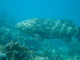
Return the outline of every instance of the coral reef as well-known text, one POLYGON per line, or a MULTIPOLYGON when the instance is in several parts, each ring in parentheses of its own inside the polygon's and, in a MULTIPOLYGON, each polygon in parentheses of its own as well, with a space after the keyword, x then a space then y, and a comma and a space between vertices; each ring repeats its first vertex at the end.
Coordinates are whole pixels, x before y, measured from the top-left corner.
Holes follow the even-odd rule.
POLYGON ((10 60, 14 59, 15 60, 29 60, 28 55, 28 47, 24 46, 21 46, 17 43, 11 43, 7 45, 6 48, 7 52, 6 53, 6 57, 7 55, 6 59, 10 60))
MULTIPOLYGON (((0 59, 3 60, 29 60, 42 59, 38 57, 35 56, 38 56, 34 54, 36 53, 32 50, 29 50, 27 46, 19 45, 19 43, 15 42, 17 43, 13 43, 12 41, 6 45, 4 50, 6 51, 4 53, 0 52, 0 59)), ((1 45, 1 49, 4 49, 2 47, 1 45)))
POLYGON ((0 59, 3 60, 80 60, 80 55, 76 54, 78 53, 73 53, 73 50, 72 52, 71 48, 66 47, 66 49, 65 51, 63 46, 61 50, 61 46, 60 48, 56 48, 52 46, 50 46, 50 45, 46 47, 44 45, 43 48, 44 49, 40 50, 34 52, 33 50, 29 50, 29 48, 23 45, 20 45, 18 42, 14 43, 12 41, 5 46, 5 47, 2 45, 0 45, 0 59), (64 50, 64 51, 63 52, 63 50, 64 50))
POLYGON ((14 43, 15 42, 17 41, 23 43, 20 41, 25 39, 26 37, 27 39, 26 35, 23 34, 15 29, 7 28, 9 27, 2 27, 4 26, 0 27, 0 44, 5 45, 11 41, 11 39, 14 43))

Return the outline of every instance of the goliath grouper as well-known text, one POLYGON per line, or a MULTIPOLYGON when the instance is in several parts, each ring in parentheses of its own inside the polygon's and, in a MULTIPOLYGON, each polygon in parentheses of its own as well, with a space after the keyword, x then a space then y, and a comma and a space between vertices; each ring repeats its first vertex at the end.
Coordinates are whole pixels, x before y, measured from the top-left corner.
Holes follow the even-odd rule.
POLYGON ((33 19, 29 19, 21 22, 16 25, 16 28, 22 32, 23 32, 28 35, 33 37, 33 36, 37 34, 43 39, 56 39, 56 38, 66 42, 70 42, 72 39, 72 37, 75 37, 80 43, 80 28, 79 27, 75 27, 74 23, 72 21, 68 20, 57 20, 51 19, 37 18, 31 18, 33 19))

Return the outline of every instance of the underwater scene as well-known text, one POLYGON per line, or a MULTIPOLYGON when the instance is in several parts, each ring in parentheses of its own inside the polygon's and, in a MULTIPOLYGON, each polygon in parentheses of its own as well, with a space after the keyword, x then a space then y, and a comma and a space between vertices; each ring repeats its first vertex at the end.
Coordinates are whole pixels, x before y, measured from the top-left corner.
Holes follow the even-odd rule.
POLYGON ((80 0, 0 0, 0 60, 80 60, 80 0))

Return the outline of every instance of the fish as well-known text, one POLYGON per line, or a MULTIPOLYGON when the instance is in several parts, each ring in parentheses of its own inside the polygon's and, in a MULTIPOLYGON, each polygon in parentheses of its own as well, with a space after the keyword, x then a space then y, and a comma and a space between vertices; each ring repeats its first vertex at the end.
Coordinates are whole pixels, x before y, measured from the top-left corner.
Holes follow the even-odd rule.
POLYGON ((43 42, 43 39, 59 39, 66 42, 71 42, 72 41, 72 37, 75 37, 77 41, 78 40, 80 43, 80 27, 75 26, 75 25, 72 21, 68 19, 64 19, 62 20, 56 19, 42 18, 30 18, 32 19, 28 19, 23 21, 16 24, 15 27, 20 31, 32 37, 37 36, 42 38, 40 38, 43 42))

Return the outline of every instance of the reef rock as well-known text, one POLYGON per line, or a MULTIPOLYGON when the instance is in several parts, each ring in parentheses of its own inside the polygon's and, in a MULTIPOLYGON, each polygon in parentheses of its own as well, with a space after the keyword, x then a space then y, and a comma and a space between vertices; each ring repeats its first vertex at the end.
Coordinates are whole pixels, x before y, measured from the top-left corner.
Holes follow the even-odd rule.
POLYGON ((6 51, 7 49, 6 54, 6 59, 11 60, 28 60, 29 56, 28 53, 28 48, 26 46, 22 46, 17 43, 18 42, 14 43, 12 42, 6 45, 6 51))

